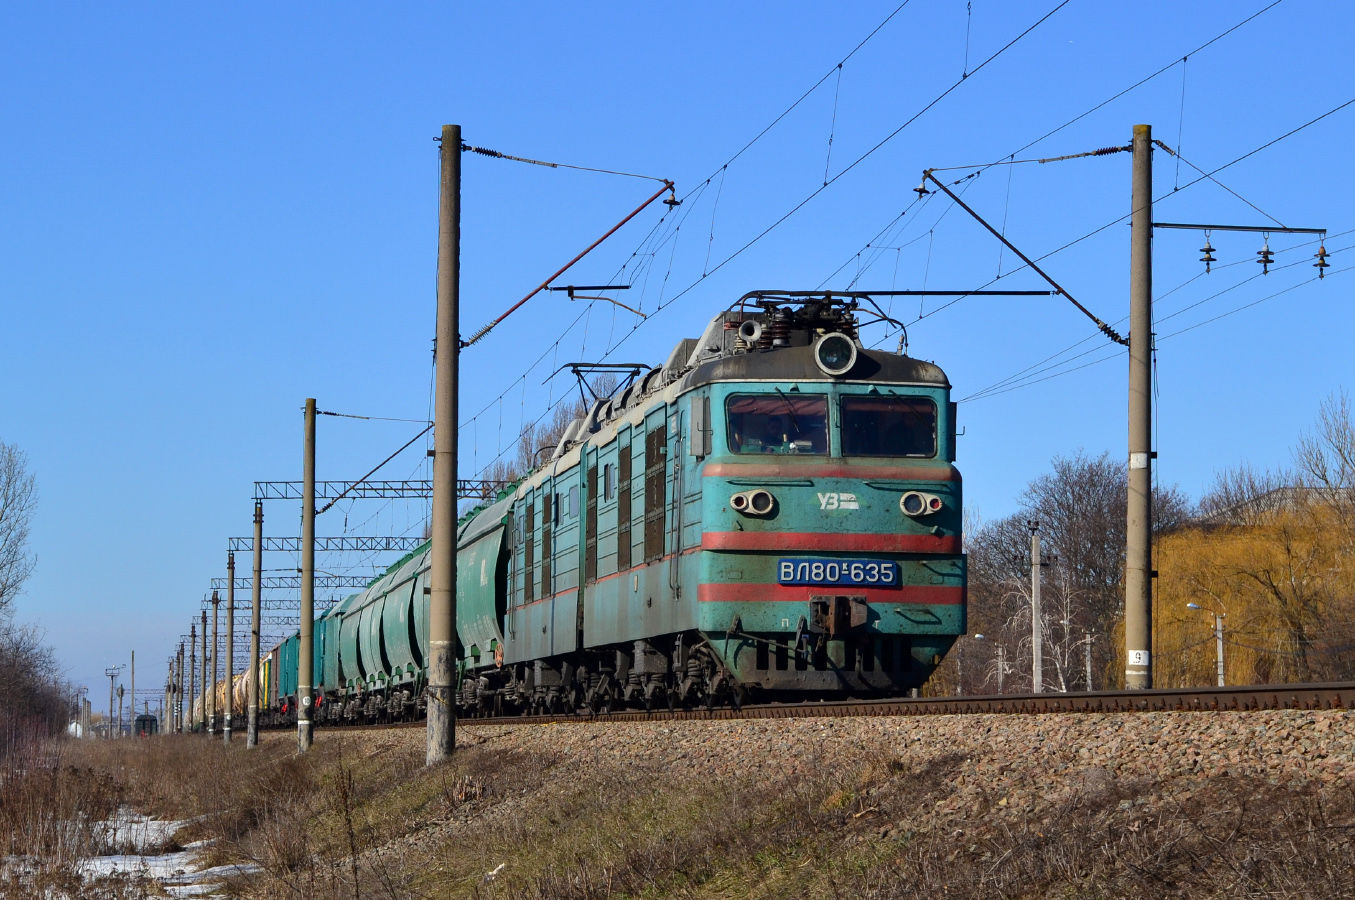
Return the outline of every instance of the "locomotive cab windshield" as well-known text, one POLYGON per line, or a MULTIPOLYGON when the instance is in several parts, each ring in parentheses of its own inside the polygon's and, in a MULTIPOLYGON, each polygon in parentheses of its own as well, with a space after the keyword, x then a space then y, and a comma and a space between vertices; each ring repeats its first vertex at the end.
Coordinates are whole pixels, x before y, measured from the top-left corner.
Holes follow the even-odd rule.
POLYGON ((828 454, 828 402, 824 395, 789 396, 779 390, 770 394, 741 394, 730 397, 726 403, 729 428, 729 449, 735 453, 799 454, 824 455, 828 454))
POLYGON ((931 458, 936 455, 937 445, 936 429, 937 409, 935 402, 928 397, 914 396, 847 395, 840 398, 842 456, 873 456, 931 458))

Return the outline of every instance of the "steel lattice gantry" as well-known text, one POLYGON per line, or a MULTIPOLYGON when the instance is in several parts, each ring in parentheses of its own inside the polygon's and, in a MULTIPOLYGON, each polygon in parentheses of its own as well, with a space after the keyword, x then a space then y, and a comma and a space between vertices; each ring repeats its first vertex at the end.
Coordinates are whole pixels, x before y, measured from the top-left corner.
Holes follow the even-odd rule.
MULTIPOLYGON (((361 589, 367 587, 375 576, 370 575, 329 575, 315 576, 314 587, 321 590, 344 589, 361 589)), ((301 576, 269 576, 261 579, 261 589, 299 590, 301 585, 301 576)), ((253 585, 251 577, 235 577, 234 584, 236 590, 252 590, 253 585)), ((229 578, 212 578, 211 583, 212 588, 218 590, 226 589, 229 578)))
MULTIPOLYGON (((315 500, 335 500, 341 498, 368 499, 430 499, 432 495, 432 484, 431 480, 389 481, 366 480, 362 481, 315 481, 315 500)), ((303 500, 303 481, 262 481, 255 483, 255 500, 303 500)), ((457 481, 457 496, 463 498, 486 498, 505 487, 506 482, 497 480, 463 480, 457 481)))
MULTIPOLYGON (((339 536, 335 537, 316 537, 314 549, 318 552, 357 552, 366 553, 391 551, 405 553, 412 552, 427 542, 425 538, 414 536, 339 536)), ((299 553, 301 549, 301 540, 299 536, 286 537, 265 537, 262 542, 262 550, 266 552, 280 552, 299 553)), ((232 552, 253 552, 253 537, 233 537, 228 539, 228 550, 232 552)))

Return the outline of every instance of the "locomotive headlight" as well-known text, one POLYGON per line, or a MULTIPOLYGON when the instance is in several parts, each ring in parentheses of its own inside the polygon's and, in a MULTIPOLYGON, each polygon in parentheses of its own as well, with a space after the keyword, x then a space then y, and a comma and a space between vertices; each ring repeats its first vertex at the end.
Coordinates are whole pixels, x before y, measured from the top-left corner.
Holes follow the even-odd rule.
POLYGON ((731 496, 730 506, 737 511, 748 515, 765 516, 772 512, 775 505, 775 499, 771 493, 762 489, 740 492, 731 496))
POLYGON ((915 491, 907 491, 900 499, 900 508, 903 513, 912 517, 918 517, 940 511, 943 505, 941 498, 933 495, 915 491))
POLYGON ((755 490, 750 493, 749 500, 749 508, 751 512, 757 515, 765 515, 770 513, 774 505, 774 499, 770 492, 763 490, 755 490))
POLYGON ((857 357, 857 349, 854 342, 846 335, 835 332, 821 336, 817 341, 814 348, 815 360, 820 369, 831 376, 837 377, 845 374, 854 367, 857 357))

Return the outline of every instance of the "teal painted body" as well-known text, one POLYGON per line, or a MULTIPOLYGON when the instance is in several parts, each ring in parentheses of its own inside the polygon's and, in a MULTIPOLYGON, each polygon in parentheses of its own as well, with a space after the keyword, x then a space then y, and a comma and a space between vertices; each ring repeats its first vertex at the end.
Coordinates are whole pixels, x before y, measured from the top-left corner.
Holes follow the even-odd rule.
MULTIPOLYGON (((948 383, 938 367, 905 357, 861 349, 862 364, 842 378, 815 370, 807 343, 772 350, 700 355, 713 334, 721 341, 717 318, 684 367, 664 366, 575 421, 553 459, 459 522, 457 567, 458 701, 464 711, 740 700, 751 694, 770 697, 896 694, 922 685, 966 626, 966 571, 962 543, 963 497, 955 456, 955 424, 948 383), (853 583, 789 584, 778 573, 813 570, 856 572, 853 583), (882 422, 925 451, 886 456, 878 447, 892 445, 860 422, 882 422), (912 417, 863 419, 860 410, 912 409, 912 417), (770 494, 767 509, 739 507, 739 495, 770 494), (906 509, 907 494, 933 504, 920 513, 906 509), (861 582, 861 571, 890 573, 888 581, 861 582), (765 425, 761 436, 750 437, 750 421, 765 425)), ((402 693, 407 712, 427 679, 429 549, 426 544, 317 622, 320 682, 335 700, 402 693)), ((327 703, 328 715, 373 714, 370 698, 363 704, 327 703)), ((281 672, 296 671, 289 640, 281 647, 281 672)), ((280 693, 296 682, 282 675, 280 693)))

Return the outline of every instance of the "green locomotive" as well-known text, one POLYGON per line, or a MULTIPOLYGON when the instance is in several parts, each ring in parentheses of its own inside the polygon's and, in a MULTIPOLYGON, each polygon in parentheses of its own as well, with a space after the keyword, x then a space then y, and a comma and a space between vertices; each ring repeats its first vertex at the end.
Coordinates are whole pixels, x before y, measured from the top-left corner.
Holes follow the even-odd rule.
MULTIPOLYGON (((962 542, 961 478, 955 466, 955 410, 947 377, 934 363, 862 347, 856 332, 864 294, 765 292, 751 293, 713 319, 700 338, 682 340, 668 359, 573 421, 547 461, 462 519, 458 526, 457 601, 461 714, 618 709, 901 694, 924 683, 966 625, 966 573, 962 542)), ((428 547, 423 547, 317 620, 314 633, 319 722, 378 721, 422 716, 428 639, 428 547)), ((295 635, 270 656, 272 706, 279 712, 295 691, 295 635)))

